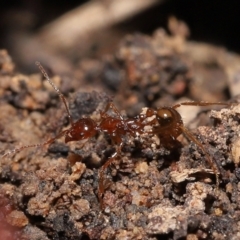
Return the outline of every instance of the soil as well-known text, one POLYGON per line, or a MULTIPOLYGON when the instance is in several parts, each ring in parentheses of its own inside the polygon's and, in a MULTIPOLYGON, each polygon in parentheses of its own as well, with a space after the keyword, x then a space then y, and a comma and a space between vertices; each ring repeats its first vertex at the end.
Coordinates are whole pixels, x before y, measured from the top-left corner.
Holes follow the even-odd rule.
MULTIPOLYGON (((196 144, 181 136, 173 147, 166 149, 157 136, 148 133, 136 138, 127 135, 123 137, 123 147, 121 153, 106 171, 106 186, 102 208, 98 198, 99 170, 116 148, 107 135, 100 134, 84 142, 72 142, 65 145, 63 137, 49 146, 30 148, 1 157, 0 168, 0 232, 3 239, 150 239, 239 239, 240 209, 239 200, 240 196, 239 139, 240 106, 236 96, 228 106, 219 110, 212 106, 207 109, 194 106, 182 112, 186 127, 191 128, 191 132, 204 147, 204 152, 196 144), (216 187, 216 177, 214 171, 208 163, 206 155, 213 160, 219 171, 220 185, 216 187)), ((140 113, 144 107, 159 108, 163 106, 171 106, 179 102, 188 100, 213 102, 226 101, 233 96, 238 85, 238 75, 239 57, 235 55, 229 60, 230 53, 221 48, 187 41, 183 33, 170 36, 160 28, 151 37, 139 34, 125 36, 115 53, 98 59, 83 59, 75 64, 71 79, 66 76, 51 76, 52 80, 66 97, 74 122, 83 117, 90 117, 96 121, 100 121, 100 113, 111 100, 125 118, 134 116, 140 113)), ((0 150, 2 154, 22 146, 43 142, 70 127, 69 121, 63 105, 57 94, 38 72, 32 75, 24 75, 15 71, 13 63, 6 50, 0 50, 0 130, 0 150)))

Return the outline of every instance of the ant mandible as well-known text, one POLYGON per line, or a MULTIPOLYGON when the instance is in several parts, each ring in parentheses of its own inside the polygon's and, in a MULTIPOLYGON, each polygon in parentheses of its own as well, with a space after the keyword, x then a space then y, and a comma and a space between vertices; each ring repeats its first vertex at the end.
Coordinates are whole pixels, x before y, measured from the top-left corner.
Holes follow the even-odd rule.
POLYGON ((100 113, 100 121, 95 121, 88 117, 81 118, 75 122, 73 120, 66 100, 64 96, 51 80, 45 70, 39 62, 36 62, 36 64, 46 79, 57 93, 64 104, 70 123, 70 127, 67 129, 61 132, 55 137, 48 140, 42 143, 22 146, 22 147, 13 149, 5 154, 1 157, 5 157, 23 150, 23 149, 35 147, 41 147, 52 144, 57 139, 64 136, 65 138, 65 143, 73 141, 79 141, 88 139, 93 137, 100 133, 106 133, 117 147, 115 152, 108 159, 101 168, 99 172, 99 176, 98 197, 102 207, 103 205, 103 196, 106 188, 105 185, 104 173, 107 168, 120 153, 123 143, 123 137, 126 135, 130 135, 134 137, 140 136, 144 133, 154 134, 158 136, 164 146, 169 146, 175 141, 177 137, 183 133, 186 137, 197 145, 203 152, 206 156, 208 162, 215 174, 217 187, 218 187, 219 183, 218 170, 217 166, 212 159, 209 154, 205 151, 204 147, 183 124, 182 117, 176 109, 182 105, 195 106, 223 105, 227 106, 231 104, 225 103, 193 102, 183 102, 170 107, 161 107, 156 110, 149 108, 145 112, 138 115, 133 118, 126 118, 125 120, 112 102, 108 103, 104 111, 100 113), (115 116, 108 115, 109 109, 113 112, 115 116), (146 130, 147 126, 152 128, 150 130, 146 130))

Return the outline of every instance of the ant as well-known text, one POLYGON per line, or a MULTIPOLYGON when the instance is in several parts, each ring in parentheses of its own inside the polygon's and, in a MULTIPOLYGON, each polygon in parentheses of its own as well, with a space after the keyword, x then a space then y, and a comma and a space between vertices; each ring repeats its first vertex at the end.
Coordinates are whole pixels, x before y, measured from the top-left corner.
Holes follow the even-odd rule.
POLYGON ((116 150, 107 160, 99 170, 99 176, 98 197, 102 208, 103 205, 103 198, 106 187, 106 182, 104 176, 105 171, 115 158, 120 155, 123 143, 123 137, 129 135, 133 137, 137 137, 144 133, 155 135, 157 135, 161 141, 161 144, 167 147, 171 146, 176 140, 179 135, 183 134, 198 146, 206 156, 207 161, 214 172, 216 177, 216 185, 219 186, 219 173, 217 165, 206 151, 204 147, 184 125, 182 118, 178 111, 176 109, 183 105, 194 106, 198 106, 221 105, 228 106, 232 104, 226 103, 194 102, 184 102, 174 105, 171 107, 162 107, 155 110, 150 108, 149 108, 144 112, 132 118, 123 118, 123 117, 112 102, 108 103, 104 111, 100 112, 100 121, 95 121, 88 117, 81 118, 75 122, 73 120, 68 107, 67 101, 64 96, 51 80, 45 70, 39 62, 36 62, 36 64, 43 75, 59 96, 64 105, 70 124, 69 128, 60 132, 57 136, 42 143, 23 146, 19 148, 16 148, 4 154, 2 157, 5 157, 21 151, 26 148, 41 147, 52 144, 57 139, 64 136, 65 138, 65 143, 76 141, 86 140, 95 136, 100 133, 104 133, 108 135, 112 141, 116 146, 116 150), (107 114, 111 110, 114 114, 114 116, 107 114))

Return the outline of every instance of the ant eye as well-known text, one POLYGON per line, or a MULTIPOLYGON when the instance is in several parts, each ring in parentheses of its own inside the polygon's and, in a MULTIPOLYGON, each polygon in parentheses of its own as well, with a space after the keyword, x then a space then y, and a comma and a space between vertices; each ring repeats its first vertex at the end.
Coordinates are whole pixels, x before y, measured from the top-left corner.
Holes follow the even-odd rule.
POLYGON ((158 121, 161 126, 165 126, 171 124, 173 120, 173 116, 174 117, 172 113, 169 109, 165 108, 162 108, 157 111, 157 115, 156 116, 158 121))

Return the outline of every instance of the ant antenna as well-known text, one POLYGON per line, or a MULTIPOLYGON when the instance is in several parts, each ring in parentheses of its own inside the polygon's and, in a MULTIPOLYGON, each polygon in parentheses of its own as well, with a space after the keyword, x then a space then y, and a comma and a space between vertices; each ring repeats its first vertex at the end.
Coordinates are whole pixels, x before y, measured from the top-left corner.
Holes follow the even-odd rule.
POLYGON ((48 145, 52 144, 55 140, 63 136, 67 131, 68 130, 63 130, 65 131, 60 132, 60 134, 55 137, 48 140, 42 143, 27 145, 17 148, 7 152, 0 157, 5 158, 7 156, 9 156, 16 153, 28 148, 42 147, 48 145))
MULTIPOLYGON (((73 126, 73 120, 70 114, 66 99, 57 87, 50 79, 47 73, 43 67, 40 62, 37 61, 35 64, 36 64, 43 75, 53 88, 57 93, 64 104, 71 126, 73 126)), ((46 141, 42 143, 36 144, 26 145, 12 150, 8 152, 7 152, 1 156, 3 158, 12 154, 14 154, 23 150, 23 149, 37 147, 41 147, 43 146, 52 144, 55 140, 61 137, 65 134, 66 134, 67 130, 65 130, 61 132, 57 136, 46 141)))
POLYGON ((171 107, 175 109, 184 105, 189 106, 209 106, 213 105, 228 106, 232 105, 232 103, 216 102, 212 103, 214 102, 206 102, 200 101, 202 102, 187 101, 189 102, 184 102, 177 104, 171 107))
POLYGON ((66 110, 68 115, 69 120, 71 125, 73 125, 73 120, 70 113, 69 108, 67 104, 67 102, 64 96, 57 87, 50 79, 47 73, 43 67, 40 62, 36 61, 35 63, 38 67, 39 69, 42 73, 45 78, 50 84, 57 93, 64 104, 66 110))

